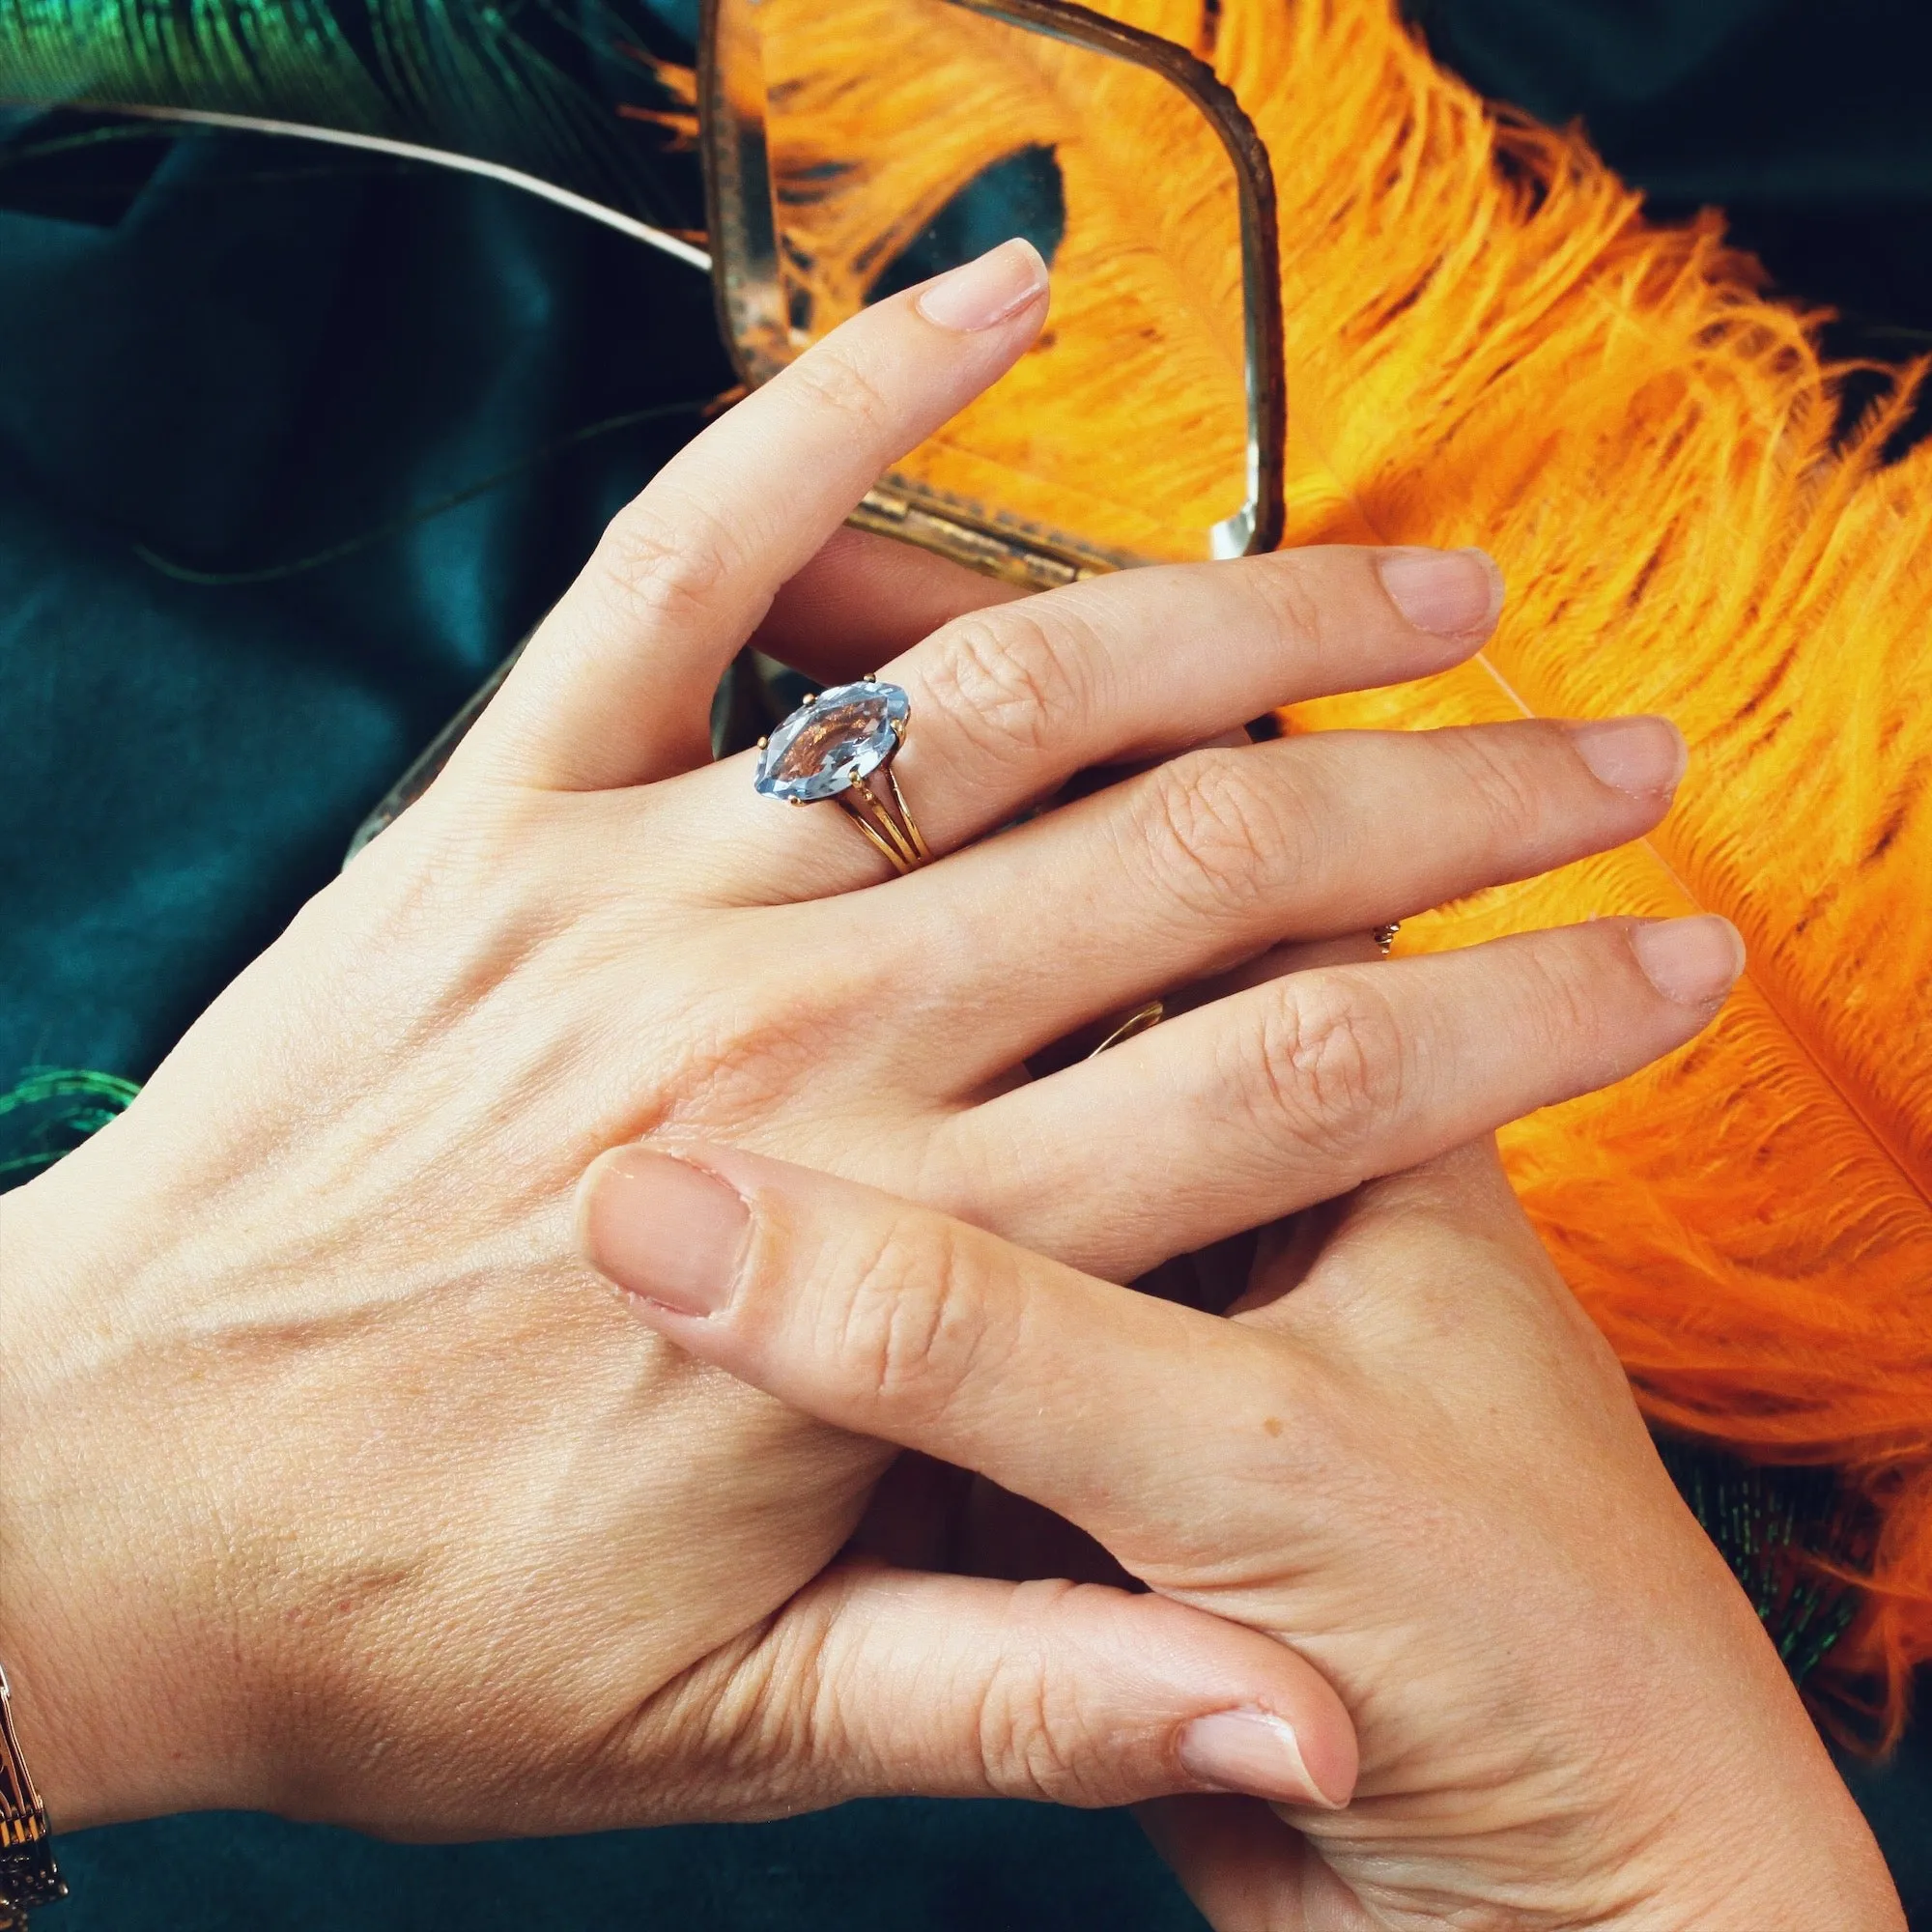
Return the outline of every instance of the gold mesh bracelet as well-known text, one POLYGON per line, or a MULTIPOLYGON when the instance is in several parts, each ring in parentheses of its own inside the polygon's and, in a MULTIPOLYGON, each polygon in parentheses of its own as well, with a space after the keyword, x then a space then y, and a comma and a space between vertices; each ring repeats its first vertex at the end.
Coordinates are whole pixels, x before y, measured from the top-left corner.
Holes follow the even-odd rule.
POLYGON ((10 1686, 0 1666, 0 1932, 26 1927, 29 1910, 67 1896, 67 1889, 54 1861, 46 1811, 22 1756, 13 1721, 10 1686))

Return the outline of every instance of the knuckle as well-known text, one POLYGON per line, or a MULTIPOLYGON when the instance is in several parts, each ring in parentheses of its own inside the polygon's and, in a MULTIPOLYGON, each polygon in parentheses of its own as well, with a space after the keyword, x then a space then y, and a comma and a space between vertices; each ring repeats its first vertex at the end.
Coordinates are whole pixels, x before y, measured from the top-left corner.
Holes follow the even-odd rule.
POLYGON ((1319 657, 1330 639, 1326 603, 1319 593, 1308 560, 1292 553, 1263 560, 1268 566, 1249 572, 1248 580, 1266 620, 1274 629, 1319 657))
POLYGON ((939 634, 925 691, 976 760, 1030 766, 1056 744, 1068 742, 1067 721, 1082 714, 1090 700, 1088 637, 1082 620, 1064 611, 1049 623, 1021 605, 955 619, 939 634))
MULTIPOLYGON (((981 1690, 978 1711, 978 1742, 986 1788, 1002 1796, 1049 1803, 1092 1802, 1091 1780, 1082 1768, 1106 1760, 1117 1741, 1093 1737, 1074 1688, 1029 1646, 1003 1659, 981 1690)), ((1029 1609, 1037 1609, 1043 1597, 1074 1595, 1080 1586, 1061 1581, 1026 1583, 1020 1587, 1029 1609)))
POLYGON ((661 1825, 716 1814, 721 1804, 781 1807, 799 1801, 801 1776, 843 1747, 835 1699, 826 1690, 819 1633, 793 1634, 793 1620, 779 1616, 753 1625, 643 1696, 609 1729, 595 1768, 600 1783, 614 1793, 627 1822, 636 1822, 638 1777, 675 1764, 678 1776, 659 1782, 650 1804, 648 1822, 661 1825))
POLYGON ((700 622, 739 564, 736 551, 722 523, 705 515, 678 521, 644 497, 628 506, 607 527, 594 560, 598 581, 626 622, 685 628, 700 622))
POLYGON ((847 1374, 880 1411, 913 1422, 944 1415, 1001 1350, 997 1321, 975 1288, 965 1229, 942 1220, 923 1221, 915 1234, 911 1217, 898 1217, 856 1260, 840 1308, 835 1346, 847 1374))
POLYGON ((1264 1125, 1304 1147, 1312 1143, 1331 1154, 1360 1141, 1379 1119, 1399 1111, 1407 1080, 1406 1050, 1402 1029, 1385 997, 1359 974, 1308 973, 1277 981, 1263 1014, 1255 1096, 1264 1125))
MULTIPOLYGON (((681 927, 678 957, 660 976, 656 991, 632 1023, 648 1025, 657 1086, 670 1107, 662 1123, 726 1139, 767 1131, 775 1112, 798 1121, 836 1118, 841 1107, 876 1098, 879 1070, 877 954, 847 926, 824 944, 820 901, 796 907, 768 909, 758 916, 766 957, 790 962, 788 977, 747 980, 744 935, 733 919, 697 929, 681 927)), ((636 908, 620 900, 603 919, 597 969, 628 974, 637 959, 640 925, 636 908)), ((791 1158, 816 1158, 825 1144, 811 1141, 792 1146, 791 1158)))
POLYGON ((783 379, 800 406, 814 413, 840 417, 870 443, 889 437, 899 416, 890 398, 865 367, 840 346, 829 342, 790 366, 783 379))
POLYGON ((1538 780, 1538 762, 1532 755, 1527 734, 1517 728, 1496 729, 1479 726, 1440 733, 1440 741, 1455 762, 1458 781, 1472 808, 1485 846, 1493 853, 1510 855, 1540 836, 1548 821, 1550 801, 1547 788, 1538 780))
POLYGON ((707 989, 692 989, 680 1012, 674 1035, 663 1041, 667 1067, 658 1084, 664 1097, 662 1122, 725 1138, 754 1132, 779 1112, 827 1097, 830 1067, 839 1066, 846 1031, 837 1010, 801 1002, 793 1008, 746 1010, 707 989))
POLYGON ((790 1657, 767 1625, 743 1634, 683 1680, 674 1680, 669 1696, 661 1698, 658 1729, 673 1728, 679 1760, 693 1773, 707 1771, 714 1785, 742 1778, 762 1763, 786 1761, 800 1754, 819 1711, 811 1656, 790 1657))
POLYGON ((1238 751, 1208 751, 1175 759, 1142 780, 1139 841, 1162 888, 1190 915, 1219 917, 1249 910, 1264 894, 1271 876, 1303 874, 1315 858, 1316 827, 1295 787, 1277 771, 1268 781, 1258 781, 1258 760, 1238 751))
POLYGON ((1614 929, 1584 928, 1584 944, 1577 946, 1569 934, 1535 935, 1521 952, 1523 1016, 1532 1046, 1546 1055, 1567 1060, 1581 1047, 1592 1059, 1611 1053, 1612 1043, 1606 1030, 1605 978, 1613 955, 1603 942, 1614 929))

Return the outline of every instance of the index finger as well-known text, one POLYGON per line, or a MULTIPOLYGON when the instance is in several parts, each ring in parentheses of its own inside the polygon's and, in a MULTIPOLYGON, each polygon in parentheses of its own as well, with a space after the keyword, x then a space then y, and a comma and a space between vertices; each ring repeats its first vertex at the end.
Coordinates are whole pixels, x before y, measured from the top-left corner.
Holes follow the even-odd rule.
POLYGON ((862 310, 688 444, 611 525, 589 564, 546 619, 452 764, 554 789, 593 789, 637 783, 707 761, 710 700, 726 664, 758 626, 780 588, 808 563, 884 471, 1000 377, 1032 342, 1046 313, 1047 270, 1032 244, 1018 238, 948 274, 862 310))
POLYGON ((965 1466, 1077 1523, 1132 1567, 1134 1547, 1149 1544, 1171 1566, 1221 1514, 1214 1505, 1230 1452, 1284 1434, 1305 1378, 1292 1344, 1095 1279, 1020 1249, 985 1231, 855 1184, 733 1149, 703 1147, 668 1153, 634 1145, 593 1163, 581 1193, 582 1244, 594 1266, 639 1297, 641 1314, 685 1350, 825 1422, 965 1466))

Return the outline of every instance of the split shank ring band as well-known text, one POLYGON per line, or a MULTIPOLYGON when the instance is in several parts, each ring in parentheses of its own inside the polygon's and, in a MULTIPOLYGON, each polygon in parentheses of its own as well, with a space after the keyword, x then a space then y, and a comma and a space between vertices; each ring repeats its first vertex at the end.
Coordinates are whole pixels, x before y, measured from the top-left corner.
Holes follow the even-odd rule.
POLYGON ((836 799, 876 849, 901 875, 930 863, 932 858, 890 767, 907 733, 911 704, 905 691, 875 676, 811 696, 760 743, 754 787, 759 793, 800 806, 836 799))

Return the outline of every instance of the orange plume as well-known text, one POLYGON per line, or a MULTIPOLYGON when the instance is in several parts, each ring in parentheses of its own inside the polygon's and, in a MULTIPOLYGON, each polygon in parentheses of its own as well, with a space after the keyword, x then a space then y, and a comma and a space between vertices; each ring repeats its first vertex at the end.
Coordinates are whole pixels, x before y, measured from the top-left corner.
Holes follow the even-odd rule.
MULTIPOLYGON (((1881 1523, 1865 1612, 1833 1662, 1840 1686, 1873 1676, 1894 1733, 1909 1671, 1932 1654, 1932 555, 1922 541, 1932 445, 1889 468, 1881 458, 1916 373, 1850 435, 1841 435, 1838 372, 1821 362, 1812 319, 1764 300, 1748 259, 1726 251, 1715 217, 1677 229, 1647 224, 1635 198, 1578 137, 1498 115, 1436 68, 1384 0, 1114 0, 1106 11, 1197 50, 1217 67, 1260 128, 1273 159, 1279 196, 1291 407, 1290 541, 1481 543, 1500 559, 1512 595, 1499 635, 1475 665, 1421 685, 1304 707, 1291 727, 1443 724, 1660 709, 1678 721, 1693 749, 1680 802, 1649 841, 1413 921, 1404 946, 1463 945, 1493 933, 1618 913, 1726 912, 1751 952, 1745 981, 1719 1025, 1677 1057, 1608 1093, 1547 1110, 1503 1138, 1513 1178, 1564 1271, 1618 1350, 1658 1420, 1765 1461, 1831 1464, 1881 1523)), ((1065 259, 1108 257, 1121 312, 1163 312, 1164 331, 1111 329, 1083 300, 1059 323, 1054 380, 1081 392, 1093 475, 1131 446, 1142 469, 1193 457, 1164 426, 1217 407, 1218 395, 1189 393, 1218 354, 1204 324, 1192 353, 1178 353, 1176 278, 1208 292, 1201 312, 1224 313, 1231 263, 1195 268, 1177 255, 1159 128, 1135 127, 1143 207, 1126 211, 1068 177, 1065 259)), ((855 103, 864 117, 893 116, 901 78, 944 66, 951 88, 975 63, 1009 59, 964 24, 942 64, 888 0, 855 6, 843 108, 856 74, 892 81, 855 103)), ((876 195, 867 242, 986 156, 948 156, 936 132, 922 156, 929 180, 876 195)), ((1031 391, 1010 380, 978 407, 980 446, 1006 434, 1022 445, 1031 391)), ((990 486, 979 458, 929 448, 925 473, 965 496, 990 486)), ((1076 520, 1053 489, 1009 476, 1003 500, 1048 523, 1076 520)), ((973 71, 992 103, 1012 71, 973 71)), ((863 221, 827 253, 859 254, 863 221)))
POLYGON ((1481 664, 1416 689, 1313 707, 1296 723, 1433 724, 1527 712, 1575 717, 1655 708, 1677 719, 1693 750, 1678 809, 1642 845, 1417 921, 1410 943, 1463 944, 1493 932, 1610 912, 1725 911, 1744 930, 1748 980, 1706 1038, 1633 1082, 1521 1122, 1503 1137, 1513 1176, 1547 1240, 1660 1420, 1771 1460, 1836 1465, 1883 1515, 1869 1609, 1837 1664, 1880 1675, 1889 1727, 1901 1721, 1907 1671, 1932 1653, 1932 561, 1921 541, 1932 447, 1888 469, 1880 458, 1908 384, 1838 446, 1838 389, 1805 319, 1759 299, 1754 265, 1722 249, 1717 221, 1658 229, 1579 139, 1505 122, 1433 66, 1378 0, 1231 8, 1220 56, 1278 158, 1285 234, 1324 238, 1286 260, 1290 373, 1311 470, 1339 499, 1292 521, 1292 535, 1488 545, 1513 585, 1507 618, 1481 664))

